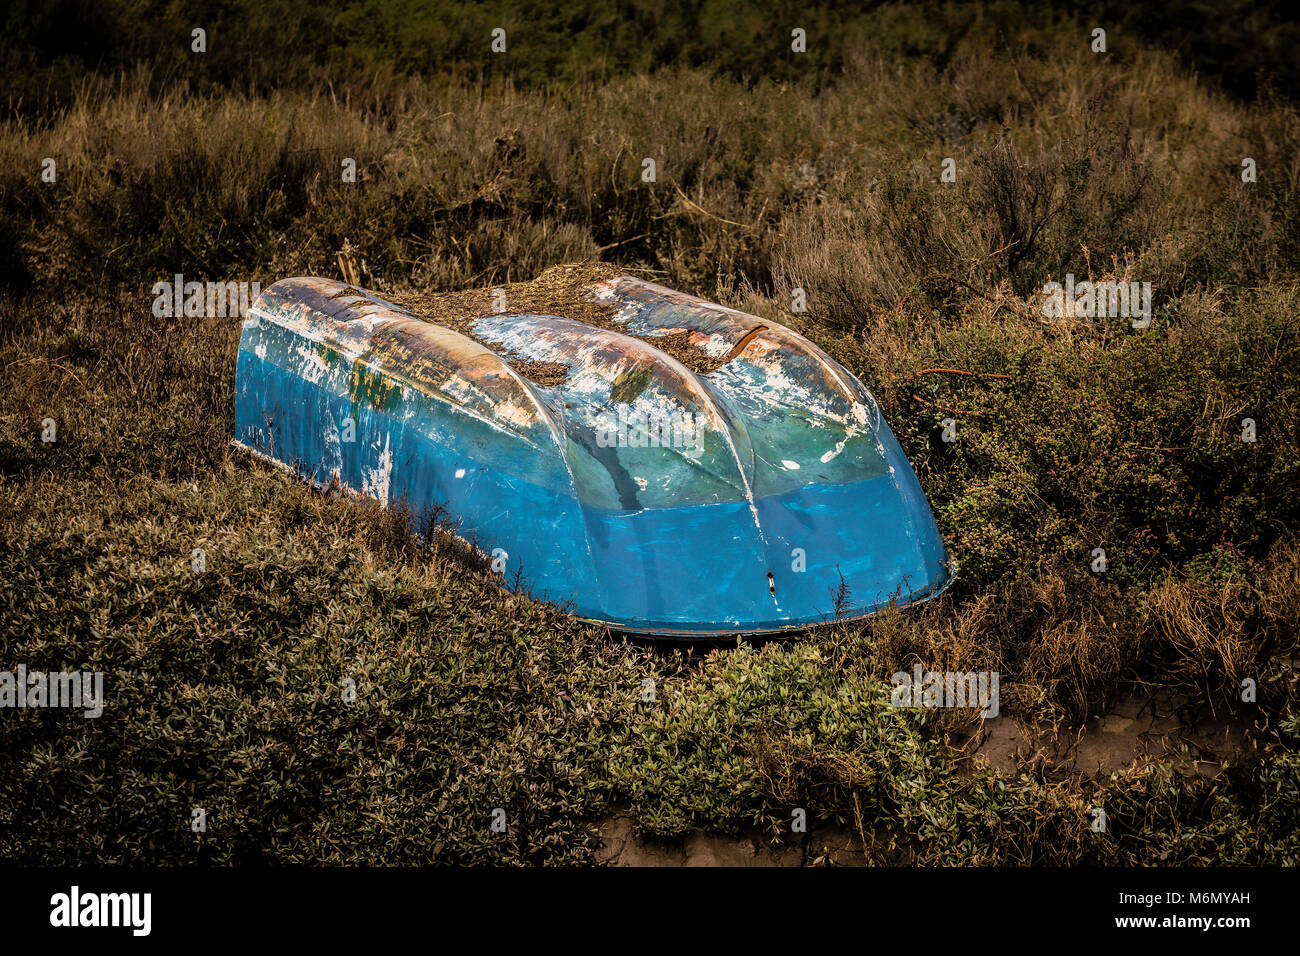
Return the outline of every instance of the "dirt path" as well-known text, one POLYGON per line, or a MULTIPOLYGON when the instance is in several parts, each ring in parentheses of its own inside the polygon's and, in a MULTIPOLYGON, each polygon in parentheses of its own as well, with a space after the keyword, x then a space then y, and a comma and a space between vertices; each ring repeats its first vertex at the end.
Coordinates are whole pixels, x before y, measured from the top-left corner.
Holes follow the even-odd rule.
POLYGON ((1055 727, 1023 721, 1012 716, 985 722, 983 727, 955 744, 966 745, 976 760, 1003 774, 1015 774, 1025 766, 1045 762, 1050 773, 1060 775, 1104 776, 1127 767, 1135 761, 1153 760, 1169 764, 1183 772, 1213 777, 1222 771, 1224 762, 1239 760, 1251 746, 1248 722, 1223 714, 1214 714, 1205 706, 1163 692, 1155 694, 1129 693, 1108 713, 1073 727, 1055 727))
MULTIPOLYGON (((1023 722, 1011 716, 986 721, 979 730, 954 744, 967 746, 975 766, 985 764, 1001 775, 1013 776, 1027 769, 1037 769, 1051 776, 1104 776, 1142 760, 1171 764, 1182 773, 1212 776, 1222 772, 1223 764, 1243 757, 1250 745, 1249 723, 1208 712, 1208 708, 1161 693, 1127 695, 1106 715, 1090 719, 1081 727, 1059 728, 1023 722)), ((867 866, 860 838, 849 830, 815 826, 800 842, 776 845, 758 833, 730 836, 698 832, 679 840, 658 840, 636 834, 631 816, 619 815, 605 820, 599 831, 605 847, 597 854, 601 863, 617 866, 867 866)))
POLYGON ((860 842, 856 835, 826 827, 813 829, 801 843, 775 846, 759 835, 726 836, 697 832, 681 840, 669 841, 654 840, 636 834, 630 816, 618 816, 609 819, 601 826, 600 833, 605 845, 597 856, 601 863, 618 866, 797 866, 816 865, 863 866, 867 863, 860 842))

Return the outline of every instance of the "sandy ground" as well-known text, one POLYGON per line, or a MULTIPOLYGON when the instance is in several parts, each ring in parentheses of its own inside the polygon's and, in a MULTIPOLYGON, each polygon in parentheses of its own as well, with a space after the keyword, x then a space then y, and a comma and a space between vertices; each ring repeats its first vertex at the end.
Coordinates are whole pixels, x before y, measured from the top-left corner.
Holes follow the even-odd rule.
POLYGON ((819 865, 862 866, 866 863, 861 843, 856 835, 830 828, 813 828, 799 844, 774 846, 758 835, 731 837, 696 832, 682 841, 655 841, 640 837, 633 832, 633 823, 630 817, 618 816, 605 821, 600 830, 605 847, 597 856, 602 863, 620 866, 792 866, 819 865))
POLYGON ((1154 695, 1133 693, 1122 698, 1108 714, 1089 719, 1083 726, 1056 728, 1023 722, 1013 716, 984 722, 982 727, 956 745, 965 746, 977 762, 983 762, 1000 773, 1012 774, 1040 762, 1050 774, 1077 774, 1089 777, 1104 776, 1142 760, 1171 763, 1181 772, 1213 777, 1222 771, 1224 762, 1240 758, 1249 744, 1247 723, 1163 693, 1154 695))
MULTIPOLYGON (((1224 764, 1243 756, 1250 745, 1248 725, 1162 693, 1154 695, 1135 693, 1126 696, 1106 715, 1088 720, 1082 727, 1060 728, 1032 725, 1007 716, 988 721, 955 745, 967 747, 974 765, 986 764, 1000 774, 1011 775, 1032 770, 1052 776, 1104 776, 1139 762, 1158 761, 1172 764, 1182 773, 1214 776, 1223 771, 1224 764)), ((776 846, 759 833, 735 836, 695 833, 681 840, 661 841, 636 834, 631 816, 617 815, 604 821, 599 831, 604 845, 597 858, 604 864, 619 866, 866 866, 860 837, 849 830, 815 826, 796 842, 776 846)))

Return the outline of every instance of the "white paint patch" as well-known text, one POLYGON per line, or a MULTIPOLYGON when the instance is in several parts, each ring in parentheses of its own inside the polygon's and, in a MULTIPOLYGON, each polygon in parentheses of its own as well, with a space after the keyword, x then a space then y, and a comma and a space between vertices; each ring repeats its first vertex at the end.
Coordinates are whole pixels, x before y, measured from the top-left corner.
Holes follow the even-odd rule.
POLYGON ((536 420, 534 409, 530 407, 522 407, 512 399, 495 405, 494 411, 501 420, 521 430, 527 430, 536 420))
POLYGON ((856 421, 861 425, 865 425, 873 431, 879 430, 880 414, 879 408, 872 396, 865 394, 866 403, 854 401, 853 414, 856 421))
POLYGON ((820 461, 823 463, 828 463, 840 454, 846 446, 847 438, 838 442, 834 448, 821 456, 820 461))
POLYGON ((599 281, 590 287, 591 297, 592 301, 602 304, 612 302, 617 298, 614 289, 617 280, 611 279, 599 281))
POLYGON ((467 409, 490 410, 497 426, 506 425, 525 432, 536 420, 536 410, 530 405, 521 405, 513 394, 503 399, 485 392, 475 384, 458 374, 452 374, 442 383, 441 390, 449 397, 467 409))
POLYGON ((443 381, 441 390, 449 397, 460 404, 481 407, 484 403, 484 397, 481 391, 457 373, 453 373, 443 381))
MULTIPOLYGON (((380 453, 377 466, 371 469, 365 469, 363 477, 363 492, 387 505, 389 502, 392 470, 391 435, 385 434, 383 451, 380 453)), ((374 447, 378 448, 378 441, 374 447)))
POLYGON ((720 358, 725 356, 731 351, 732 345, 725 337, 718 333, 714 333, 702 344, 702 348, 705 353, 712 358, 720 358))
POLYGON ((782 460, 783 467, 787 470, 799 470, 800 466, 798 462, 786 459, 788 460, 782 460))
POLYGON ((324 440, 325 452, 323 465, 329 474, 338 475, 342 468, 342 455, 340 435, 337 425, 330 416, 326 415, 324 419, 324 440))
POLYGON ((466 473, 465 469, 461 468, 455 471, 455 478, 459 479, 463 479, 466 473))
POLYGON ((302 363, 297 373, 305 380, 314 385, 319 385, 328 370, 326 365, 318 350, 312 344, 301 343, 294 349, 302 363))

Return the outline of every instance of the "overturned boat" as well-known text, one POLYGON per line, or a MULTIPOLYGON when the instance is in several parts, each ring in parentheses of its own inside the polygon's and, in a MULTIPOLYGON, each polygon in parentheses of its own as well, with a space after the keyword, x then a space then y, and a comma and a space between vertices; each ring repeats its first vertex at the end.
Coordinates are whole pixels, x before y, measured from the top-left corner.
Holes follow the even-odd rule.
POLYGON ((235 443, 324 486, 334 485, 418 512, 433 506, 450 515, 458 533, 491 557, 504 579, 589 620, 629 631, 688 637, 773 632, 870 614, 890 602, 908 605, 946 588, 952 574, 937 527, 919 483, 871 395, 852 375, 805 338, 777 324, 600 267, 559 267, 533 281, 493 290, 399 299, 323 278, 287 278, 262 291, 244 322, 237 363, 235 443))

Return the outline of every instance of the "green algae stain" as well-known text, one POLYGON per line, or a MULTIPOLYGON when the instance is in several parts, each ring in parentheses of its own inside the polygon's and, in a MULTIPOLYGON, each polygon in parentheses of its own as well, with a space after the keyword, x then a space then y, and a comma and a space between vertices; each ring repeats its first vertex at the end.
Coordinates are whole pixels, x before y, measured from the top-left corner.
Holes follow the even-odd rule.
POLYGON ((647 387, 651 379, 651 371, 643 366, 634 369, 630 369, 618 375, 613 384, 611 391, 611 400, 616 403, 629 403, 636 399, 647 387))
POLYGON ((391 412, 402 404, 402 388, 386 375, 369 367, 360 361, 353 362, 348 387, 348 394, 355 404, 368 404, 383 412, 391 412))

